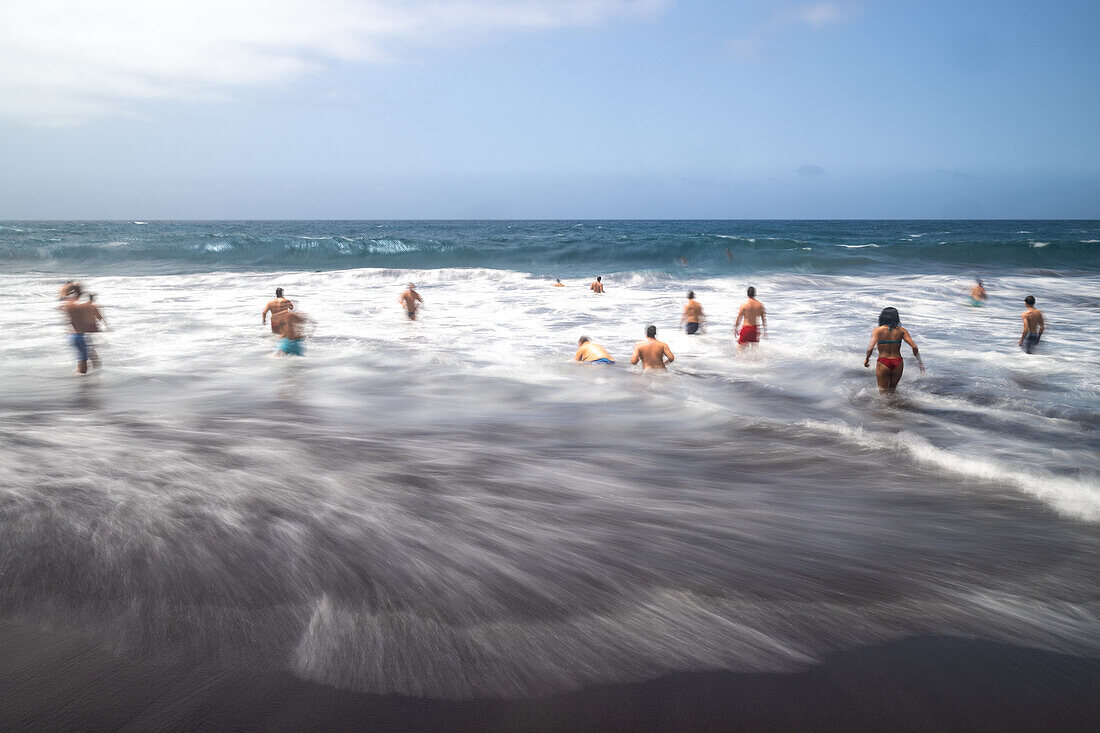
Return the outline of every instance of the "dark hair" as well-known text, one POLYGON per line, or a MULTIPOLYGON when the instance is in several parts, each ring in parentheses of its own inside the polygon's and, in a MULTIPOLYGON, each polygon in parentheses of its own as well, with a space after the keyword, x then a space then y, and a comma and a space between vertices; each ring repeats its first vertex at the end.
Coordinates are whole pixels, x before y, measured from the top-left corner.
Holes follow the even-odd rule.
POLYGON ((597 276, 596 280, 602 282, 602 276, 597 276))
POLYGON ((1031 295, 1027 295, 1024 300, 1025 304, 1029 306, 1034 306, 1035 302, 1035 297, 1031 295))
POLYGON ((896 308, 888 307, 882 310, 879 317, 879 326, 887 326, 891 329, 898 327, 900 324, 900 317, 896 308))
POLYGON ((755 287, 750 286, 747 290, 747 295, 751 298, 755 297, 756 293, 756 291, 755 287))
POLYGON ((589 337, 585 336, 581 336, 578 341, 578 345, 581 345, 585 343, 590 341, 589 337))
POLYGON ((688 299, 694 299, 695 296, 694 291, 688 291, 687 296, 688 299))
POLYGON ((983 283, 981 278, 975 278, 977 286, 984 287, 983 283))
POLYGON ((275 296, 278 297, 283 297, 283 288, 279 287, 275 289, 275 296))
POLYGON ((646 336, 650 338, 655 338, 657 330, 655 325, 649 325, 646 329, 646 336))
POLYGON ((68 285, 67 293, 71 296, 74 295, 78 297, 84 292, 80 284, 76 282, 73 282, 68 285))

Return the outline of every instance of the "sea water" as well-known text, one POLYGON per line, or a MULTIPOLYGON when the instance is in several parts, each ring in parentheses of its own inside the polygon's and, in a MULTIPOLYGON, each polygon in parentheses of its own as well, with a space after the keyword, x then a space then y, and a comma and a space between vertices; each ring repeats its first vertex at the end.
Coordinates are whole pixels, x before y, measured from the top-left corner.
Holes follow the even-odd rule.
POLYGON ((1100 654, 1100 416, 1100 222, 6 222, 0 230, 0 622, 67 629, 126 657, 285 669, 308 679, 357 690, 452 697, 540 694, 685 670, 785 671, 813 663, 830 651, 925 634, 965 635, 1072 653, 1100 654), (922 376, 908 348, 898 395, 882 397, 862 359, 879 312, 896 306, 928 366, 922 376), (104 367, 78 378, 56 298, 61 283, 72 278, 94 291, 110 329, 93 337, 104 367), (259 314, 277 286, 312 320, 304 358, 274 358, 274 339, 259 314), (768 338, 739 354, 731 328, 749 285, 768 308, 768 338), (627 361, 650 323, 677 356, 668 374, 639 374, 627 361), (1022 300, 1035 294, 1049 329, 1034 356, 1019 350, 1022 300), (581 334, 607 347, 618 364, 595 368, 570 361, 581 334), (707 331, 689 338, 677 327, 689 288, 706 309, 707 331), (412 280, 426 302, 417 322, 407 321, 396 297, 412 280), (966 297, 975 277, 984 278, 990 301, 972 308, 966 297), (606 294, 587 289, 601 274, 606 294))

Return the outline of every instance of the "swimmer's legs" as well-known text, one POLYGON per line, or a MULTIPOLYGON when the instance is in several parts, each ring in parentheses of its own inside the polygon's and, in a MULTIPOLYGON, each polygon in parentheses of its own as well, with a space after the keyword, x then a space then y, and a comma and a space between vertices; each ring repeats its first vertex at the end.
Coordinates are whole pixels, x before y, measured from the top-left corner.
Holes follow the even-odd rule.
POLYGON ((888 371, 890 372, 889 391, 894 392, 902 376, 904 369, 904 360, 895 368, 888 371))
POLYGON ((880 393, 888 393, 893 391, 896 386, 896 382, 892 382, 892 370, 884 364, 876 362, 876 380, 880 393))

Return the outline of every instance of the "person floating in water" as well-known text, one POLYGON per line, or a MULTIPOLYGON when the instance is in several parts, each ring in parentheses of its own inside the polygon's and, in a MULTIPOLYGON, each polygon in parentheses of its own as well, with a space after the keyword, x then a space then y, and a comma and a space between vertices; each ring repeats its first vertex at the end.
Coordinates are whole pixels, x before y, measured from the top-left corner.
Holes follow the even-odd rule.
POLYGON ((415 321, 417 317, 417 313, 424 300, 415 289, 414 283, 409 282, 406 286, 406 290, 402 292, 397 301, 402 305, 409 320, 415 321))
POLYGON ((686 256, 681 256, 679 262, 681 266, 685 267, 689 264, 688 263, 686 256))
POLYGON ((687 296, 688 302, 685 304, 680 323, 688 335, 692 335, 697 333, 701 326, 705 324, 705 317, 702 306, 695 298, 694 291, 688 291, 687 296))
POLYGON ((271 315, 271 333, 278 335, 279 332, 276 326, 276 315, 288 310, 293 310, 294 306, 292 302, 283 296, 283 288, 280 287, 275 289, 275 298, 267 303, 262 313, 262 323, 266 325, 269 312, 271 315))
POLYGON ((305 315, 290 309, 286 309, 272 316, 272 326, 281 337, 276 346, 276 356, 287 355, 304 356, 304 349, 302 343, 306 336, 304 326, 306 322, 311 320, 305 315))
POLYGON ((99 368, 100 361, 87 334, 99 331, 98 323, 102 321, 106 327, 106 322, 91 296, 86 302, 79 302, 83 289, 79 283, 69 282, 61 289, 63 294, 61 308, 68 318, 72 331, 69 336, 69 341, 78 354, 77 373, 86 374, 88 370, 88 362, 91 361, 93 367, 99 368))
POLYGON ((734 326, 734 332, 738 334, 738 348, 739 352, 747 343, 754 346, 759 342, 762 332, 766 332, 767 325, 766 320, 766 310, 762 303, 756 299, 756 288, 750 286, 747 290, 748 299, 741 305, 734 326))
POLYGON ((556 279, 556 281, 553 285, 553 287, 565 287, 565 286, 561 281, 560 279, 556 279))
POLYGON ((918 348, 907 330, 900 326, 900 319, 897 309, 888 306, 880 312, 879 325, 873 330, 864 365, 869 368, 872 353, 877 345, 879 355, 876 365, 876 378, 880 393, 894 393, 903 373, 904 363, 901 354, 901 345, 903 341, 910 346, 919 366, 921 373, 925 373, 925 367, 921 359, 918 348))
POLYGON ((982 281, 979 277, 975 279, 975 284, 972 288, 969 295, 970 305, 975 306, 981 306, 986 302, 988 297, 982 281))
POLYGON ((727 247, 725 250, 725 252, 727 259, 732 260, 733 258, 733 254, 729 248, 727 247))
POLYGON ((578 348, 575 354, 575 361, 596 364, 614 364, 614 361, 604 347, 591 341, 587 336, 581 336, 578 342, 578 348))
POLYGON ((656 339, 657 328, 653 324, 646 327, 646 340, 636 344, 631 360, 632 365, 641 362, 643 367, 643 371, 656 370, 666 370, 666 364, 673 362, 675 358, 668 345, 656 339))
POLYGON ((602 276, 597 276, 596 281, 590 285, 590 290, 595 293, 604 293, 604 286, 602 282, 602 276))
POLYGON ((1045 330, 1045 325, 1043 313, 1035 307, 1035 296, 1029 295, 1025 299, 1026 310, 1021 314, 1023 322, 1023 331, 1018 345, 1024 349, 1026 353, 1031 354, 1038 345, 1041 337, 1045 330))

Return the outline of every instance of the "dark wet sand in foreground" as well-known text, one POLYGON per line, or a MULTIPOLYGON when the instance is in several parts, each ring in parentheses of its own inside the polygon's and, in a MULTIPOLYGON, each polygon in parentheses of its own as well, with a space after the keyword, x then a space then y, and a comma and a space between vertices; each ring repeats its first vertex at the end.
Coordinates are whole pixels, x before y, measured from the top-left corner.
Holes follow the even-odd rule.
POLYGON ((819 666, 792 674, 684 673, 636 684, 603 686, 546 698, 527 700, 446 701, 354 693, 304 681, 284 672, 255 673, 204 666, 169 667, 123 661, 73 636, 0 624, 0 730, 469 730, 488 731, 559 730, 815 730, 1100 731, 1100 661, 974 640, 922 638, 831 655, 819 666))

